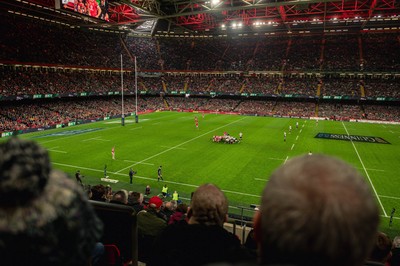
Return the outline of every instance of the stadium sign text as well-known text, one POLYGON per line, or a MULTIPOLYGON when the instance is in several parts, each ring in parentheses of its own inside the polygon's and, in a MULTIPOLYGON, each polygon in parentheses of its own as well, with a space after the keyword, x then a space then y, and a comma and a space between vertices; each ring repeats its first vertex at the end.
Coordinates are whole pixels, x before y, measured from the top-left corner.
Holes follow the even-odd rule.
POLYGON ((340 140, 353 141, 362 142, 375 143, 382 144, 390 144, 389 142, 380 137, 366 136, 353 135, 341 134, 321 133, 319 133, 314 137, 317 138, 340 140))

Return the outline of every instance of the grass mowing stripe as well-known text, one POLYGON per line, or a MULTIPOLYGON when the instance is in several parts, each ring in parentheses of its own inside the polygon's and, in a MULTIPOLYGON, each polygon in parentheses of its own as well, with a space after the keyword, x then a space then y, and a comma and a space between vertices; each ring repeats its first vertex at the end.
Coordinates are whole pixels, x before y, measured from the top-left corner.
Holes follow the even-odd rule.
MULTIPOLYGON (((364 164, 353 141, 352 141, 350 137, 349 138, 354 149, 363 168, 365 172, 373 190, 378 201, 382 209, 385 216, 386 217, 388 217, 386 212, 380 199, 379 195, 378 195, 376 190, 374 186, 366 168, 364 165, 364 164)), ((342 124, 345 130, 347 135, 350 136, 348 131, 342 120, 342 124)))
POLYGON ((225 127, 238 122, 248 117, 244 117, 240 119, 239 119, 227 124, 214 129, 207 132, 198 136, 188 140, 180 144, 174 146, 168 149, 158 153, 140 161, 139 162, 124 168, 116 172, 117 173, 121 172, 134 166, 138 164, 146 161, 163 154, 179 147, 192 141, 209 134, 212 132, 213 132, 225 127))

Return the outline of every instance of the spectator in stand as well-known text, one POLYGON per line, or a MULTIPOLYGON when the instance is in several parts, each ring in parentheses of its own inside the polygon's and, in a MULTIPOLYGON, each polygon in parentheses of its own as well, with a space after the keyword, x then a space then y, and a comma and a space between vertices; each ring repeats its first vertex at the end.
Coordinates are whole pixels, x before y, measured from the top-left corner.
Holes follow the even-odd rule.
POLYGON ((223 225, 227 218, 228 208, 228 202, 224 194, 219 188, 212 184, 206 184, 197 188, 193 195, 190 208, 188 214, 188 223, 175 223, 168 226, 157 238, 153 247, 151 261, 146 265, 151 266, 162 265, 166 266, 175 265, 173 266, 188 265, 195 266, 215 262, 226 261, 230 262, 244 260, 249 258, 237 237, 224 229, 223 225))
POLYGON ((96 201, 100 201, 105 202, 107 198, 106 194, 107 192, 107 190, 105 186, 101 184, 90 187, 92 188, 91 189, 91 198, 89 199, 96 201))
POLYGON ((101 221, 97 217, 81 187, 74 180, 69 178, 63 173, 52 169, 49 156, 47 151, 34 142, 12 138, 0 145, 0 236, 0 252, 2 265, 77 265, 89 265, 91 255, 97 240, 101 237, 102 229, 101 221))
POLYGON ((110 202, 111 203, 126 205, 127 205, 128 201, 128 192, 125 190, 119 190, 113 194, 111 199, 110 202))
POLYGON ((172 215, 174 214, 177 207, 177 202, 174 200, 169 201, 165 202, 164 207, 162 210, 162 211, 165 216, 166 222, 168 222, 171 216, 172 215))
POLYGON ((144 197, 142 193, 130 191, 128 197, 128 205, 134 208, 136 212, 137 213, 144 209, 144 206, 143 201, 144 197))
POLYGON ((391 256, 392 242, 389 237, 385 234, 381 232, 378 232, 376 236, 375 243, 374 247, 373 248, 368 257, 368 258, 367 262, 363 265, 368 266, 384 266, 391 256))
POLYGON ((366 259, 375 242, 379 220, 379 212, 377 204, 369 186, 363 177, 352 167, 343 161, 322 155, 306 155, 289 160, 272 174, 262 194, 261 203, 255 219, 255 237, 258 243, 260 263, 264 265, 276 265, 291 264, 299 266, 353 266, 362 265, 366 259))
POLYGON ((169 224, 177 223, 182 222, 187 223, 187 219, 186 221, 188 208, 187 204, 183 203, 182 203, 178 205, 175 211, 170 217, 168 223, 169 224))
POLYGON ((155 253, 152 248, 153 243, 155 238, 160 234, 167 225, 166 221, 158 216, 158 212, 159 213, 163 204, 162 199, 157 196, 153 196, 149 201, 148 207, 137 214, 138 234, 138 257, 140 262, 148 263, 149 259, 153 256, 159 256, 159 254, 155 253))
POLYGON ((393 241, 392 251, 391 249, 391 251, 392 255, 390 259, 390 266, 400 266, 400 236, 396 236, 393 241))

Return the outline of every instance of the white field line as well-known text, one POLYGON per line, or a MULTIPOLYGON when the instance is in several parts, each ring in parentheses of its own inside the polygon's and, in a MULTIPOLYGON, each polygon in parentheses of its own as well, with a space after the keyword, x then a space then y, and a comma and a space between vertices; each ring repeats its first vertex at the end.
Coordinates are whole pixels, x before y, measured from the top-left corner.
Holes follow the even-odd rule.
POLYGON ((302 128, 300 131, 301 134, 302 130, 302 128))
POLYGON ((68 153, 65 151, 56 150, 52 149, 48 149, 48 151, 56 152, 61 153, 68 153))
POLYGON ((285 159, 277 158, 270 158, 272 157, 266 159, 273 160, 285 161, 285 159))
MULTIPOLYGON (((121 120, 117 120, 113 121, 105 120, 108 122, 103 122, 103 124, 121 124, 121 120)), ((126 118, 125 119, 124 123, 127 124, 134 124, 135 122, 134 118, 130 119, 126 118)))
POLYGON ((98 137, 94 138, 91 138, 82 140, 82 142, 93 140, 96 140, 98 137))
MULTIPOLYGON (((104 170, 90 168, 60 163, 52 162, 52 164, 57 165, 63 166, 71 168, 92 171, 102 173, 104 173, 104 170)), ((222 190, 223 192, 228 193, 240 195, 255 197, 259 198, 262 196, 258 195, 245 193, 227 190, 222 190)), ((177 182, 171 181, 163 181, 163 183, 174 184, 185 186, 189 187, 196 188, 199 186, 190 184, 177 182)), ((128 173, 125 174, 116 172, 107 172, 107 174, 113 175, 126 176, 128 182, 128 173)), ((156 181, 156 178, 152 178, 135 175, 135 178, 156 181)))
POLYGON ((212 130, 193 138, 186 141, 180 144, 174 146, 170 148, 158 153, 140 161, 137 163, 124 168, 116 172, 117 173, 118 173, 125 170, 138 164, 146 161, 158 156, 183 145, 195 140, 220 129, 230 125, 238 122, 242 120, 247 118, 248 117, 244 117, 240 119, 232 122, 228 124, 224 125, 212 130))
POLYGON ((158 122, 151 124, 152 125, 156 125, 161 123, 162 122, 158 122))
POLYGON ((143 128, 142 125, 141 127, 137 127, 129 130, 131 130, 131 131, 143 128))
POLYGON ((99 136, 97 137, 96 137, 88 139, 82 140, 82 142, 85 141, 89 141, 93 140, 94 141, 103 141, 108 142, 111 140, 101 139, 101 137, 99 136))
POLYGON ((400 197, 387 196, 383 195, 379 195, 379 197, 388 198, 393 199, 400 200, 400 197))
MULTIPOLYGON (((83 134, 93 133, 93 131, 88 131, 90 132, 85 132, 77 134, 71 135, 64 137, 62 137, 46 141, 42 142, 39 143, 41 144, 57 141, 70 138, 82 135, 83 134)), ((106 128, 102 129, 102 131, 114 129, 116 127, 109 127, 111 128, 106 128)), ((118 127, 120 126, 115 126, 118 127)))
MULTIPOLYGON (((86 132, 74 135, 71 135, 64 137, 54 139, 42 142, 39 143, 42 144, 56 141, 64 139, 72 138, 73 137, 80 136, 82 134, 93 133, 93 131, 89 131, 91 132, 86 132)), ((164 118, 172 116, 179 115, 179 114, 180 113, 176 114, 165 116, 159 118, 149 119, 144 119, 140 120, 140 121, 155 120, 164 118)), ((102 131, 103 132, 107 130, 111 130, 117 127, 120 127, 120 125, 116 125, 118 126, 115 126, 107 128, 103 128, 102 131)), ((103 124, 105 124, 104 122, 103 124)))
POLYGON ((295 145, 296 144, 292 144, 291 150, 293 150, 293 149, 295 145))
MULTIPOLYGON (((354 143, 350 138, 351 143, 356 153, 364 171, 365 172, 368 179, 374 192, 377 199, 380 205, 385 216, 386 217, 388 217, 386 212, 380 199, 379 195, 378 195, 376 190, 374 186, 366 168, 362 160, 354 143)), ((346 127, 342 121, 342 124, 348 136, 349 136, 349 133, 346 127)))
POLYGON ((284 162, 284 165, 286 163, 289 157, 290 156, 287 156, 284 162))
MULTIPOLYGON (((372 171, 385 172, 385 170, 380 169, 366 168, 366 170, 372 171)), ((363 168, 355 167, 358 169, 364 170, 363 169, 363 168)))
POLYGON ((298 140, 299 136, 300 135, 297 135, 296 140, 298 140))
POLYGON ((176 148, 167 146, 161 146, 159 147, 170 148, 175 149, 186 150, 186 148, 178 148, 180 147, 176 148))
MULTIPOLYGON (((124 160, 126 162, 138 163, 138 161, 124 160)), ((139 164, 150 165, 155 165, 151 163, 146 163, 143 162, 139 164)))
POLYGON ((254 178, 254 180, 260 181, 264 181, 264 182, 268 180, 266 179, 254 178))

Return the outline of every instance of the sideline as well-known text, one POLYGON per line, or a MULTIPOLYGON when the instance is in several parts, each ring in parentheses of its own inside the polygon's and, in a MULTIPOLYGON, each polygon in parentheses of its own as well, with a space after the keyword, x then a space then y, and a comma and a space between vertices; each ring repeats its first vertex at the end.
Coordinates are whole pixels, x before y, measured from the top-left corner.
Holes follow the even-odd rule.
MULTIPOLYGON (((366 168, 360 156, 356 147, 355 146, 354 142, 350 139, 351 143, 353 147, 364 170, 372 188, 377 199, 380 205, 385 217, 388 217, 386 212, 380 199, 379 195, 378 195, 376 190, 374 186, 366 168)), ((350 135, 342 120, 342 124, 345 130, 347 135, 350 136, 350 135)))

